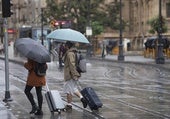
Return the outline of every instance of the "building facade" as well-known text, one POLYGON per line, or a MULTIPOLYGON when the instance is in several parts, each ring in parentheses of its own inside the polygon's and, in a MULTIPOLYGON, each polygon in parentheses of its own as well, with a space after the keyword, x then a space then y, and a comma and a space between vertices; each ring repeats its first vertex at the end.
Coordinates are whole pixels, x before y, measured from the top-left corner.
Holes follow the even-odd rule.
MULTIPOLYGON (((150 26, 147 24, 148 20, 149 20, 155 17, 159 16, 159 0, 125 0, 124 3, 126 7, 123 8, 125 19, 127 19, 128 22, 129 20, 129 25, 125 31, 124 33, 124 37, 129 37, 131 40, 132 45, 130 46, 133 46, 132 49, 137 50, 143 49, 143 46, 144 40, 146 37, 155 36, 158 34, 149 34, 149 32, 150 26)), ((168 32, 162 35, 164 35, 168 37, 170 36, 170 31, 169 26, 170 28, 169 21, 170 23, 169 19, 170 9, 170 0, 161 0, 161 13, 163 17, 166 21, 166 25, 168 26, 168 32)))
MULTIPOLYGON (((129 39, 131 44, 131 50, 142 50, 144 41, 145 38, 154 35, 158 35, 156 34, 149 34, 148 30, 149 31, 150 27, 147 23, 147 21, 159 15, 159 0, 122 0, 123 7, 122 8, 122 19, 126 21, 128 25, 123 32, 123 38, 129 39)), ((13 4, 13 9, 14 13, 9 19, 8 17, 9 28, 12 28, 16 29, 23 26, 41 26, 41 8, 46 6, 45 5, 45 0, 12 0, 13 4)), ((162 2, 161 6, 162 8, 162 16, 166 19, 166 23, 168 26, 168 32, 164 34, 168 37, 170 36, 170 28, 169 30, 170 24, 169 25, 170 19, 170 0, 161 0, 162 2)), ((106 32, 97 37, 97 40, 114 39, 119 39, 119 31, 107 30, 106 31, 106 32)), ((107 3, 111 2, 116 0, 105 0, 106 4, 107 3)), ((56 3, 60 2, 60 0, 56 0, 56 3)), ((13 35, 15 36, 9 36, 14 38, 17 36, 13 35)), ((0 3, 1 5, 1 0, 0 3)))
MULTIPOLYGON (((143 50, 144 47, 143 46, 144 43, 146 38, 151 36, 155 36, 158 34, 149 34, 149 32, 150 26, 147 24, 148 20, 149 20, 159 15, 159 0, 122 0, 123 7, 122 8, 122 19, 126 21, 128 25, 127 26, 123 31, 123 35, 124 39, 129 39, 130 41, 131 46, 131 50, 143 50)), ((170 0, 161 0, 162 4, 161 5, 162 16, 164 17, 166 21, 166 25, 168 26, 168 32, 162 35, 169 37, 170 37, 170 28, 169 30, 170 24, 169 26, 170 20, 170 0)), ((113 39, 117 39, 119 36, 119 31, 107 31, 106 33, 102 33, 98 38, 100 38, 97 40, 113 39)), ((110 2, 114 0, 112 0, 107 0, 107 2, 110 2)))

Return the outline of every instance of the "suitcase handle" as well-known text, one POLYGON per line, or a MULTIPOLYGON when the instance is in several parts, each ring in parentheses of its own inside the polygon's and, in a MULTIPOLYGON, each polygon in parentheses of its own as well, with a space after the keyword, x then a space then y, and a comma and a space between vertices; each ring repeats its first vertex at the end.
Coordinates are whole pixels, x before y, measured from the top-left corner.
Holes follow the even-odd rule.
POLYGON ((45 88, 46 86, 46 91, 50 91, 48 84, 47 78, 46 80, 46 84, 45 88))

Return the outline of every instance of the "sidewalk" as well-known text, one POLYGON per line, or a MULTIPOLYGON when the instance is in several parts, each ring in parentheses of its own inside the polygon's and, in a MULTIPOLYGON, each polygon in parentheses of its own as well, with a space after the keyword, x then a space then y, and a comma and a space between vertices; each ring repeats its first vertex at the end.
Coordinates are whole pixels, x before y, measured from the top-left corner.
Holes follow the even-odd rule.
POLYGON ((89 59, 99 60, 112 61, 117 62, 132 63, 144 64, 145 65, 147 64, 156 66, 161 67, 166 69, 170 69, 170 57, 169 59, 165 58, 165 64, 156 64, 156 63, 155 59, 149 58, 145 58, 144 56, 140 55, 133 55, 135 56, 131 55, 125 55, 124 57, 124 61, 118 61, 118 56, 116 55, 108 55, 104 58, 101 58, 101 56, 97 56, 89 59))
MULTIPOLYGON (((0 117, 2 117, 4 119, 16 119, 20 118, 21 119, 29 117, 29 115, 27 111, 25 111, 21 112, 21 111, 16 109, 14 114, 11 110, 6 103, 2 102, 4 101, 0 101, 0 117), (26 116, 22 118, 21 118, 24 114, 26 116)), ((135 63, 139 63, 152 65, 161 67, 169 69, 170 67, 170 59, 166 59, 165 62, 165 64, 157 64, 155 63, 155 59, 144 58, 143 56, 125 56, 125 60, 121 62, 135 63)), ((120 62, 117 60, 118 56, 114 55, 108 55, 103 59, 99 56, 97 56, 90 59, 97 60, 105 60, 109 61, 120 62)), ((3 100, 4 96, 4 86, 5 80, 4 82, 5 77, 5 74, 0 77, 0 84, 1 94, 0 93, 1 100, 3 100)), ((22 96, 23 94, 21 95, 21 91, 16 90, 16 87, 10 86, 14 88, 13 90, 13 92, 19 94, 15 96, 13 102, 15 103, 12 103, 11 108, 15 109, 18 105, 15 104, 16 99, 17 99, 18 102, 20 100, 16 98, 18 97, 22 96)), ((9 61, 13 61, 14 62, 23 64, 25 58, 15 57, 10 55, 9 57, 9 61)), ((74 110, 71 116, 74 117, 84 116, 86 115, 84 111, 78 111, 74 110)), ((44 119, 47 118, 47 119, 49 118, 54 119, 49 115, 50 113, 48 109, 47 105, 45 105, 46 108, 48 113, 45 112, 46 117, 45 115, 44 119)), ((26 105, 28 104, 24 104, 23 100, 20 104, 21 105, 26 105)), ((0 59, 4 59, 4 56, 0 55, 0 59)), ((77 110, 84 109, 77 106, 74 108, 80 108, 77 110)), ((0 74, 3 74, 2 71, 3 70, 0 70, 0 74)), ((23 109, 24 111, 24 106, 23 109)), ((29 108, 28 110, 30 110, 29 108)), ((60 118, 62 118, 61 116, 60 118)), ((99 118, 101 118, 100 116, 99 118)))
POLYGON ((5 79, 4 81, 5 77, 5 75, 4 73, 1 73, 2 72, 0 69, 0 75, 1 74, 4 74, 4 75, 1 75, 0 80, 0 89, 1 89, 0 93, 0 97, 3 97, 0 101, 0 117, 3 119, 16 119, 14 115, 12 113, 8 108, 8 107, 4 101, 3 103, 3 99, 5 98, 4 93, 5 88, 4 90, 5 79), (10 117, 12 118, 9 118, 10 117))

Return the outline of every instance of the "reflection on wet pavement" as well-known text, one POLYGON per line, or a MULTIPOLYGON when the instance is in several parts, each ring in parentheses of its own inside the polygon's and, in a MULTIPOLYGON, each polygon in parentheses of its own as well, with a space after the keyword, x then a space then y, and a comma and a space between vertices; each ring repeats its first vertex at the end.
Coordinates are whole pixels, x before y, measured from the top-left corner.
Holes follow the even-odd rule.
POLYGON ((95 90, 97 90, 104 103, 104 107, 100 110, 102 110, 102 115, 106 115, 108 114, 104 112, 106 107, 106 111, 110 106, 110 110, 113 109, 113 113, 116 113, 116 115, 119 115, 118 111, 121 115, 117 117, 120 117, 126 115, 126 117, 133 118, 166 118, 170 118, 170 107, 167 106, 170 105, 170 83, 169 78, 170 80, 169 72, 166 70, 160 70, 159 68, 147 65, 119 63, 108 63, 92 62, 92 68, 90 68, 89 74, 85 75, 82 79, 85 86, 90 86, 95 87, 95 90), (90 74, 94 74, 95 75, 90 75, 90 74), (118 104, 118 106, 115 105, 118 104), (93 83, 88 83, 91 82, 93 83))

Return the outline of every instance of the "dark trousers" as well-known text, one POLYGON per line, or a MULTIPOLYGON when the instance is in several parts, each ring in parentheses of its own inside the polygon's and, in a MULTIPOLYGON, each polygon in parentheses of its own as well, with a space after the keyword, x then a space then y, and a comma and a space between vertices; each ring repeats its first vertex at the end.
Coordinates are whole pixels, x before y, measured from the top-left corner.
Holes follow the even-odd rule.
POLYGON ((63 62, 61 57, 60 59, 59 57, 59 67, 62 67, 63 66, 62 63, 63 62))
MULTIPOLYGON (((37 104, 35 102, 34 99, 34 98, 31 92, 31 91, 33 87, 34 86, 30 86, 26 85, 25 87, 25 91, 24 91, 26 95, 32 106, 37 104)), ((42 86, 38 86, 40 87, 35 87, 38 100, 38 104, 40 111, 42 108, 43 97, 42 94, 42 86)))

